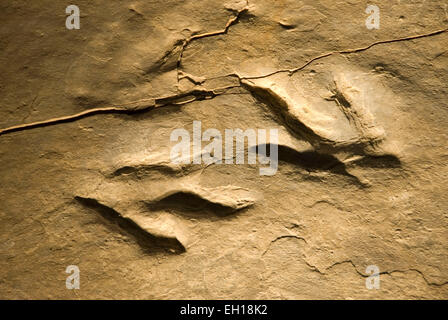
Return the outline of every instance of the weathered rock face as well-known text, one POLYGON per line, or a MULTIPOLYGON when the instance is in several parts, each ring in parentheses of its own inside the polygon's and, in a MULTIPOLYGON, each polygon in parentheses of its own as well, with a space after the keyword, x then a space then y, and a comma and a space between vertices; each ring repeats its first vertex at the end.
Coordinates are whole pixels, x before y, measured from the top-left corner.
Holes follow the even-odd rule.
MULTIPOLYGON (((80 10, 80 29, 66 29, 66 3, 6 0, 1 2, 0 162, 0 298, 8 298, 267 299, 329 299, 448 298, 448 198, 447 194, 448 82, 448 6, 445 1, 376 1, 380 11, 380 29, 367 29, 367 2, 323 0, 176 1, 75 1, 80 10), (193 121, 201 121, 203 131, 213 128, 224 135, 225 129, 278 129, 278 141, 264 141, 272 149, 278 147, 278 170, 273 175, 260 175, 260 164, 207 163, 172 160, 172 131, 183 128, 193 135, 193 121), (81 289, 67 290, 65 272, 68 265, 79 266, 81 289), (369 289, 365 282, 371 280, 368 266, 378 267, 380 288, 369 289)), ((260 142, 246 149, 263 147, 260 142)))

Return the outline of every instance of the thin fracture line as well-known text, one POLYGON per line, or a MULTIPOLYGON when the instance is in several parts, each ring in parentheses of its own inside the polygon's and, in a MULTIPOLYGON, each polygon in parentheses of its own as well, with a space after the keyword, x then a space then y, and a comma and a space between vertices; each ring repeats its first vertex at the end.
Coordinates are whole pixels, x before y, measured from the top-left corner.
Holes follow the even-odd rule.
MULTIPOLYGON (((198 90, 180 95, 169 97, 154 99, 155 103, 144 107, 136 108, 113 107, 95 108, 91 109, 75 114, 31 123, 18 125, 6 128, 0 130, 0 136, 9 133, 66 122, 70 122, 93 115, 98 114, 123 113, 127 114, 132 113, 143 112, 156 107, 160 107, 168 104, 175 105, 181 105, 193 102, 199 100, 199 96, 194 95, 202 92, 204 99, 207 95, 212 98, 220 94, 215 92, 218 90, 224 90, 232 88, 241 87, 241 84, 227 87, 214 89, 209 91, 203 90, 198 90), (187 96, 190 94, 196 97, 189 100, 181 102, 172 101, 169 99, 181 98, 181 96, 187 96), (168 102, 157 105, 157 100, 167 100, 168 102)), ((303 69, 315 61, 336 54, 350 54, 365 51, 373 47, 378 45, 411 40, 434 36, 443 33, 448 32, 448 28, 428 33, 400 38, 378 41, 364 47, 329 52, 315 57, 310 60, 301 66, 291 69, 281 69, 264 75, 243 77, 236 73, 232 73, 227 75, 206 79, 208 80, 225 77, 236 77, 240 80, 247 80, 265 78, 276 74, 288 72, 291 75, 303 69)), ((188 44, 195 39, 226 33, 231 25, 236 22, 241 14, 247 10, 247 7, 240 11, 237 15, 229 20, 223 30, 194 36, 186 40, 182 48, 182 52, 188 44)), ((152 99, 144 99, 143 101, 147 101, 152 99)))
POLYGON ((60 123, 71 122, 97 114, 129 114, 145 112, 151 109, 157 108, 169 105, 181 106, 192 102, 209 98, 210 99, 220 95, 225 94, 227 90, 234 88, 240 87, 240 85, 231 85, 233 86, 222 87, 209 90, 195 90, 177 95, 152 99, 144 99, 140 101, 135 101, 128 104, 134 104, 143 101, 152 101, 144 106, 130 108, 113 106, 111 107, 102 107, 90 109, 71 115, 48 119, 46 120, 23 124, 13 126, 0 130, 0 136, 4 134, 20 131, 28 130, 34 128, 58 124, 60 123), (180 99, 190 97, 190 99, 183 101, 180 99))
POLYGON ((418 39, 426 37, 434 36, 446 32, 448 32, 448 28, 443 29, 424 34, 417 35, 399 38, 386 40, 381 40, 373 43, 364 47, 336 51, 332 51, 327 53, 322 54, 313 58, 301 66, 291 69, 282 69, 263 75, 258 76, 254 76, 242 77, 237 74, 230 74, 226 76, 237 76, 240 80, 244 80, 257 79, 268 77, 279 73, 283 73, 287 72, 290 74, 294 74, 294 73, 303 69, 315 61, 319 60, 326 57, 336 54, 350 54, 365 51, 373 47, 378 45, 391 43, 411 40, 418 39))

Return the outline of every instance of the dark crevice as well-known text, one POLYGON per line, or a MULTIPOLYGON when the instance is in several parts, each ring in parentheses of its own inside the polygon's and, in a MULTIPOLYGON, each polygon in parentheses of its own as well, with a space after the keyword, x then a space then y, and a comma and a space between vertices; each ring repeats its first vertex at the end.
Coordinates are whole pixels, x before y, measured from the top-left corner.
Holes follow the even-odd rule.
POLYGON ((84 206, 95 211, 105 220, 104 223, 113 233, 117 232, 133 239, 137 242, 144 252, 149 254, 166 253, 170 252, 179 254, 186 251, 184 247, 177 239, 173 239, 158 237, 156 237, 143 229, 133 221, 124 217, 119 213, 111 208, 100 203, 96 200, 77 196, 75 199, 84 206))
POLYGON ((352 162, 356 165, 361 167, 378 168, 402 168, 402 164, 400 160, 400 159, 393 155, 382 155, 378 156, 364 156, 362 159, 352 162))
MULTIPOLYGON (((281 161, 308 169, 310 171, 329 171, 340 174, 352 176, 346 171, 346 164, 332 155, 311 151, 300 152, 284 145, 278 145, 278 160, 281 161)), ((372 168, 402 168, 402 163, 395 155, 379 155, 377 156, 370 155, 365 156, 351 163, 357 166, 372 168)), ((266 144, 265 148, 267 156, 269 156, 270 144, 266 144)), ((259 152, 261 145, 253 147, 253 152, 259 152)))
MULTIPOLYGON (((324 154, 314 151, 310 151, 300 152, 284 145, 278 145, 278 155, 279 165, 280 167, 282 162, 303 168, 311 172, 326 171, 330 172, 334 174, 342 175, 354 180, 357 184, 362 185, 358 178, 349 173, 346 169, 345 164, 332 155, 324 154)), ((266 151, 271 149, 270 144, 268 144, 264 147, 266 151)), ((262 145, 261 145, 254 147, 258 153, 262 145)), ((270 156, 268 151, 266 156, 270 156)))
POLYGON ((180 191, 155 202, 150 203, 146 203, 147 208, 152 211, 159 211, 161 210, 184 216, 187 216, 191 218, 207 218, 215 216, 216 217, 224 217, 236 212, 245 209, 237 209, 220 204, 212 202, 197 195, 192 193, 180 191))

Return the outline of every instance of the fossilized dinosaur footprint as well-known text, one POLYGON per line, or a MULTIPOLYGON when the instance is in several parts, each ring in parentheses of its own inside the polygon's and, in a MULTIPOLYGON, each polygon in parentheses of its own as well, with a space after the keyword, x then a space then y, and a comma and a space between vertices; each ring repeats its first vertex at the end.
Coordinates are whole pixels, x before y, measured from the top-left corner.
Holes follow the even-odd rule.
POLYGON ((194 173, 198 168, 193 165, 175 165, 156 156, 140 160, 120 160, 121 166, 112 168, 111 172, 105 175, 105 180, 94 190, 78 194, 75 198, 83 204, 96 209, 108 209, 114 219, 131 221, 133 225, 151 237, 166 239, 169 247, 176 246, 186 250, 190 243, 188 227, 185 222, 189 220, 212 219, 219 219, 227 216, 254 205, 259 197, 256 193, 244 188, 230 185, 214 187, 202 187, 196 180, 194 176, 189 176, 189 172, 194 173), (166 180, 154 179, 156 175, 165 176, 166 180))
POLYGON ((335 101, 341 113, 345 117, 336 117, 329 115, 317 110, 304 99, 298 95, 293 95, 287 92, 285 88, 268 78, 262 79, 250 80, 242 80, 243 85, 255 95, 259 97, 270 105, 283 119, 288 127, 295 133, 304 137, 317 147, 323 144, 339 147, 354 145, 369 145, 383 140, 385 136, 384 129, 377 125, 374 118, 367 108, 362 104, 362 92, 351 86, 342 78, 335 80, 330 96, 325 99, 335 101))

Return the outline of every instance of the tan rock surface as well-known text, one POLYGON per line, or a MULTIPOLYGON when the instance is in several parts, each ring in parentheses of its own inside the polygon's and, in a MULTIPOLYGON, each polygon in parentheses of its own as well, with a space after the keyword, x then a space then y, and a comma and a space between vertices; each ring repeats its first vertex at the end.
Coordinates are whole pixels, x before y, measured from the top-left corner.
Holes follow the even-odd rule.
POLYGON ((134 1, 76 0, 81 12, 81 29, 68 31, 65 26, 67 2, 6 0, 0 4, 0 239, 0 298, 249 299, 448 299, 448 148, 448 6, 445 1, 404 1, 264 0, 234 1, 200 0, 134 1), (170 162, 170 132, 181 127, 193 131, 193 121, 202 121, 202 129, 279 129, 279 169, 274 176, 260 176, 258 164, 178 164, 170 162), (376 4, 381 10, 380 30, 368 30, 365 25, 367 4, 376 4), (80 266, 81 289, 69 291, 65 285, 68 265, 80 266), (366 289, 367 270, 370 265, 379 266, 381 286, 378 290, 366 289))

